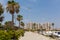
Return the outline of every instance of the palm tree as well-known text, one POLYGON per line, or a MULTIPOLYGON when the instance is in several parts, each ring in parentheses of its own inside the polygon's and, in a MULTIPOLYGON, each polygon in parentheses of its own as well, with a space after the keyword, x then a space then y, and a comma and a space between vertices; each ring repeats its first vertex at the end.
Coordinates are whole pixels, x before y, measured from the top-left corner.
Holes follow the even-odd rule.
POLYGON ((2 15, 0 18, 0 22, 2 22, 4 17, 2 15))
POLYGON ((0 4, 0 22, 2 23, 4 17, 2 15, 4 11, 4 10, 1 3, 0 4))
POLYGON ((19 29, 20 27, 20 21, 23 20, 23 16, 19 15, 17 15, 17 19, 19 22, 19 29))
POLYGON ((21 25, 24 29, 25 24, 21 21, 21 25))
POLYGON ((54 31, 54 23, 52 23, 53 29, 54 31))
POLYGON ((12 16, 12 22, 14 26, 14 13, 19 13, 19 9, 20 7, 18 3, 13 0, 12 1, 8 1, 6 9, 8 13, 9 11, 12 16))
POLYGON ((1 3, 0 4, 0 16, 3 14, 4 10, 1 3))
POLYGON ((0 28, 2 26, 1 22, 0 24, 0 28))
POLYGON ((36 24, 37 23, 33 23, 33 29, 36 29, 36 26, 35 28, 36 24))

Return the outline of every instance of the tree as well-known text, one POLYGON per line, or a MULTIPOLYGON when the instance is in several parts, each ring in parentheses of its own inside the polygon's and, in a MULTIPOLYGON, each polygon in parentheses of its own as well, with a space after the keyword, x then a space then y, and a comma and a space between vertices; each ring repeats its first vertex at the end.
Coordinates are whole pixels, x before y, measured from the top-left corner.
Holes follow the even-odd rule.
POLYGON ((0 22, 2 22, 4 17, 2 15, 0 18, 0 22))
POLYGON ((12 26, 12 21, 6 21, 5 24, 5 29, 9 30, 15 28, 13 27, 12 26))
POLYGON ((0 28, 2 26, 1 22, 0 24, 0 28))
POLYGON ((54 31, 54 23, 52 23, 53 29, 54 31))
POLYGON ((12 21, 9 21, 5 22, 5 24, 6 28, 7 26, 11 27, 12 25, 12 21))
POLYGON ((18 3, 13 0, 12 1, 8 1, 6 9, 8 13, 9 11, 12 16, 12 22, 14 26, 14 13, 19 13, 19 9, 20 7, 18 3))
POLYGON ((24 29, 25 24, 21 21, 21 25, 24 29))
POLYGON ((17 19, 19 22, 19 29, 20 27, 20 21, 23 20, 23 16, 21 15, 17 15, 17 19))
POLYGON ((32 29, 36 29, 36 26, 35 28, 36 24, 37 23, 33 23, 33 25, 32 29))
POLYGON ((3 14, 4 10, 1 3, 0 4, 0 16, 3 14))
POLYGON ((4 11, 4 10, 1 3, 0 4, 0 22, 2 23, 4 17, 2 15, 4 11))

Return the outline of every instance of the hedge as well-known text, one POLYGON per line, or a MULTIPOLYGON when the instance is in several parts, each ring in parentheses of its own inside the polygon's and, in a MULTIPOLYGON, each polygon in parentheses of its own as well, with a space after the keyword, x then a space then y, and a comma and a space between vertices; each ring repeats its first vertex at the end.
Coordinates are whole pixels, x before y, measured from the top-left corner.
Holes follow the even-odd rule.
POLYGON ((17 39, 21 36, 24 36, 24 30, 11 30, 7 31, 3 30, 0 30, 0 40, 13 40, 11 39, 19 40, 17 39))

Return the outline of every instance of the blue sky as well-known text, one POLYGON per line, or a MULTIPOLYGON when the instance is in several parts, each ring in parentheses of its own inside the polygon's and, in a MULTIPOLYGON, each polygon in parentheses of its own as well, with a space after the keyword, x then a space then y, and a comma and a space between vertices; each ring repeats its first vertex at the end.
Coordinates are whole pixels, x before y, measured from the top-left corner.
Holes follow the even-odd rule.
MULTIPOLYGON (((35 22, 42 23, 49 22, 53 23, 51 22, 55 23, 55 27, 60 27, 60 0, 16 0, 14 1, 19 2, 20 6, 21 6, 19 14, 23 15, 24 20, 23 20, 25 23, 30 22, 35 22)), ((10 14, 5 11, 3 15, 5 16, 3 23, 8 20, 11 20, 11 14, 10 14)), ((0 0, 0 4, 1 2, 5 8, 6 7, 7 1, 9 0, 0 0)), ((18 25, 18 21, 15 20, 16 24, 17 25, 18 25)), ((15 16, 16 18, 16 13, 15 16)))

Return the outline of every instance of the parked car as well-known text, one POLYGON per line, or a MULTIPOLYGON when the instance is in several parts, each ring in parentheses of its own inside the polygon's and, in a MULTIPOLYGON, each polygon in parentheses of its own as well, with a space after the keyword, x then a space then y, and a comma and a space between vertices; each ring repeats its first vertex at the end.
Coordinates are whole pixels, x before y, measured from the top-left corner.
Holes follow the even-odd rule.
POLYGON ((53 36, 60 38, 60 32, 56 32, 52 34, 55 35, 53 36))
POLYGON ((42 34, 47 36, 51 36, 52 35, 52 31, 43 31, 43 33, 42 34))

